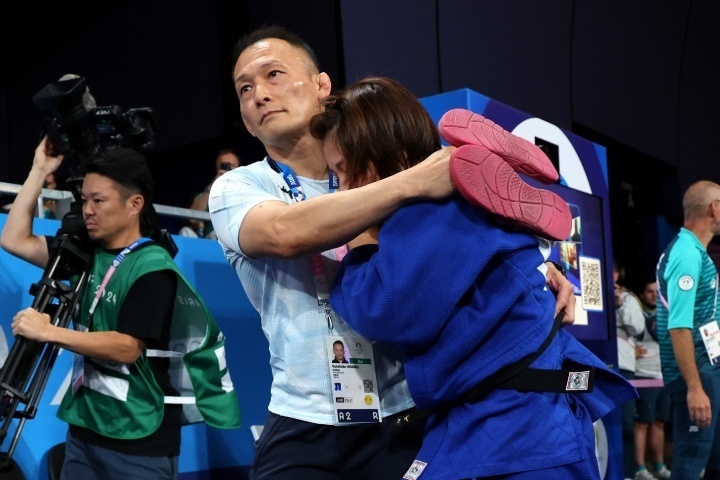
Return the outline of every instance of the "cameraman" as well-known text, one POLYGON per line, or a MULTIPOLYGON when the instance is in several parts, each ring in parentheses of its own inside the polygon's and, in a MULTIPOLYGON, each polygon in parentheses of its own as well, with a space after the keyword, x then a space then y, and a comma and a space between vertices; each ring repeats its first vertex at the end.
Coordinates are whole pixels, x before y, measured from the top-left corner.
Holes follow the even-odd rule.
MULTIPOLYGON (((95 247, 91 275, 78 303, 79 313, 73 321, 75 330, 52 325, 49 315, 28 307, 17 314, 12 323, 13 334, 30 340, 54 344, 75 353, 72 381, 58 411, 58 417, 69 424, 62 479, 175 479, 180 448, 181 406, 164 404, 164 395, 178 395, 170 383, 168 359, 148 358, 146 349, 167 350, 176 286, 179 278, 171 256, 162 248, 147 239, 155 226, 155 213, 152 205, 153 179, 143 156, 132 149, 117 148, 93 155, 85 164, 85 175, 82 186, 82 214, 88 235, 95 247), (109 266, 123 257, 115 270, 109 266)), ((64 156, 54 156, 46 135, 36 149, 32 168, 13 205, 0 238, 0 245, 10 253, 44 269, 52 255, 49 249, 52 238, 32 234, 33 219, 38 197, 46 177, 57 170, 64 156)))

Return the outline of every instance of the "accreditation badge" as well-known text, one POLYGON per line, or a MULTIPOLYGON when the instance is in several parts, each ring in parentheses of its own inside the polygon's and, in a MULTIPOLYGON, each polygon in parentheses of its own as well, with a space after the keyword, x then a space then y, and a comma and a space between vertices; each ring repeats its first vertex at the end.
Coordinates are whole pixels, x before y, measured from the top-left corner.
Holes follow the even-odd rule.
POLYGON ((331 375, 331 390, 333 401, 333 410, 335 414, 335 424, 381 423, 380 401, 376 376, 372 343, 360 335, 344 335, 330 335, 326 337, 326 348, 331 375))
POLYGON ((716 365, 720 364, 720 329, 717 320, 714 320, 701 326, 700 329, 701 336, 703 340, 705 348, 708 354, 711 365, 716 365))

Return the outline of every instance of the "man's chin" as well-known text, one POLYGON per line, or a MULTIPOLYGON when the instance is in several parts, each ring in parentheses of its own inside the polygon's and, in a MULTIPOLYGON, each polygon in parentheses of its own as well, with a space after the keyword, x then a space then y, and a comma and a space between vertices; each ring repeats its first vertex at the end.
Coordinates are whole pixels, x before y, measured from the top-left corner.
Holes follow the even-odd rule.
POLYGON ((87 231, 88 237, 89 239, 95 242, 97 242, 102 238, 97 231, 93 230, 89 230, 87 231))

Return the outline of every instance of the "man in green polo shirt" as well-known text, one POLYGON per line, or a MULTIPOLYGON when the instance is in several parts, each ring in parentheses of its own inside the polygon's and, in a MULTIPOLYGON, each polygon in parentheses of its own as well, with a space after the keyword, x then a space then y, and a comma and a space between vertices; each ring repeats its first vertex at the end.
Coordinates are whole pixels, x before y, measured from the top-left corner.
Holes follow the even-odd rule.
POLYGON ((660 257, 657 268, 659 299, 657 310, 658 339, 664 380, 673 403, 673 434, 672 479, 697 479, 705 467, 705 478, 720 478, 720 438, 718 417, 720 413, 720 333, 717 316, 718 296, 718 272, 706 249, 714 235, 720 234, 720 185, 709 181, 699 181, 688 187, 683 199, 684 226, 660 257))

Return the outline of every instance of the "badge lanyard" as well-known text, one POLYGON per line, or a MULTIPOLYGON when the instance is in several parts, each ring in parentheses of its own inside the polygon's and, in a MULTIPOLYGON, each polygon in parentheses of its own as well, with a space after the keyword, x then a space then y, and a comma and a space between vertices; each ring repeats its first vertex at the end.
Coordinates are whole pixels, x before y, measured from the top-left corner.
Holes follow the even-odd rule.
POLYGON ((89 315, 91 318, 104 292, 106 287, 119 264, 129 253, 133 251, 141 245, 149 241, 149 238, 142 237, 132 244, 124 249, 116 256, 104 277, 101 284, 96 292, 95 297, 89 310, 89 315))
MULTIPOLYGON (((127 255, 144 243, 151 240, 148 238, 142 237, 124 249, 116 256, 104 277, 96 292, 95 297, 89 310, 89 319, 92 319, 93 314, 104 292, 106 287, 118 266, 127 255)), ((75 352, 73 359, 71 382, 72 393, 75 394, 84 383, 84 356, 75 352)), ((84 325, 76 325, 82 331, 87 331, 88 327, 84 325)))
MULTIPOLYGON (((316 291, 316 295, 319 306, 324 306, 325 313, 329 329, 333 331, 333 321, 331 315, 329 299, 329 288, 326 270, 322 255, 318 254, 314 254, 309 257, 310 264, 314 279, 316 291)), ((274 160, 268 155, 267 160, 269 165, 276 171, 282 174, 285 182, 290 190, 290 194, 294 201, 298 202, 306 200, 307 198, 297 176, 291 168, 274 160)), ((336 191, 338 187, 338 178, 332 170, 329 170, 329 176, 328 180, 330 193, 336 191)))

